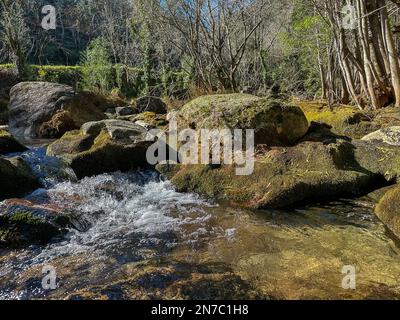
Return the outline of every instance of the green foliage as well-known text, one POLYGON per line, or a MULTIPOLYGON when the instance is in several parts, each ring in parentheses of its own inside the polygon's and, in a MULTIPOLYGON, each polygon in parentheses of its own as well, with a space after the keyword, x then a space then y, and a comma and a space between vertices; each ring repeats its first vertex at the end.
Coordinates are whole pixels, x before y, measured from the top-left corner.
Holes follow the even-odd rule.
POLYGON ((130 97, 134 97, 139 95, 143 91, 144 85, 142 80, 143 76, 143 70, 139 68, 135 68, 126 66, 121 64, 113 65, 113 79, 114 87, 119 89, 123 95, 130 97))
POLYGON ((29 68, 29 75, 32 80, 37 81, 52 82, 66 84, 71 86, 77 88, 82 79, 82 68, 78 66, 44 66, 31 65, 29 68))
POLYGON ((278 37, 283 51, 283 56, 278 58, 265 52, 261 52, 263 66, 264 68, 264 80, 267 86, 271 86, 275 83, 279 83, 284 90, 292 92, 300 92, 314 95, 321 89, 321 82, 319 70, 319 62, 323 65, 327 65, 327 56, 326 49, 331 36, 328 27, 321 17, 314 10, 312 4, 302 1, 296 1, 292 17, 292 21, 287 31, 280 33, 278 37))
MULTIPOLYGON (((83 66, 59 66, 47 65, 43 66, 35 65, 29 65, 27 68, 30 81, 39 81, 59 83, 69 85, 78 90, 82 88, 90 90, 90 87, 83 85, 85 70, 83 66)), ((144 76, 144 70, 140 68, 129 67, 122 64, 109 65, 108 77, 106 81, 108 85, 108 91, 105 93, 110 93, 116 87, 125 97, 135 97, 139 96, 145 92, 146 84, 143 80, 144 76)), ((169 94, 172 90, 184 88, 188 86, 191 80, 190 75, 186 70, 177 71, 169 69, 161 77, 154 80, 156 84, 161 84, 169 94)), ((16 65, 10 64, 0 64, 0 71, 6 71, 14 69, 16 65)), ((5 113, 2 118, 7 118, 5 113)), ((0 115, 0 123, 2 116, 0 115)))
POLYGON ((104 41, 102 38, 97 38, 90 43, 85 51, 82 55, 81 63, 82 71, 82 84, 84 89, 86 89, 104 94, 109 93, 114 86, 113 79, 113 70, 108 51, 104 41))

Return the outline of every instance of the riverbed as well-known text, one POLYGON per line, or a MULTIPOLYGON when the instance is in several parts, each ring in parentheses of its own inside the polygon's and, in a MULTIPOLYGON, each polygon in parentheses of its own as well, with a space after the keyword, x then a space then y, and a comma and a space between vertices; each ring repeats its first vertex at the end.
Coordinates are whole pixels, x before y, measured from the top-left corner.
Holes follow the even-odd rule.
POLYGON ((36 147, 23 155, 46 186, 27 197, 31 202, 57 209, 61 212, 77 211, 80 228, 71 228, 64 237, 44 246, 32 246, 22 250, 0 250, 0 299, 367 299, 400 298, 400 250, 398 244, 373 215, 374 203, 367 197, 359 199, 343 200, 282 211, 269 210, 253 211, 234 208, 214 203, 195 194, 183 194, 176 192, 171 184, 153 171, 141 171, 105 174, 77 181, 68 168, 61 168, 55 159, 46 157, 42 147, 36 147), (56 289, 43 290, 43 267, 50 267, 56 271, 56 289), (353 266, 356 271, 356 288, 343 288, 344 266, 353 266))

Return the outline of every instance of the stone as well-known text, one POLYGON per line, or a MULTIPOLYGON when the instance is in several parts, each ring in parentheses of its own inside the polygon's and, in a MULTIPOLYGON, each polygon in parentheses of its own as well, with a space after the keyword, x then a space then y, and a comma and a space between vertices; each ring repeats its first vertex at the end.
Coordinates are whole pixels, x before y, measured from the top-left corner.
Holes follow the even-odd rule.
POLYGON ((205 129, 255 129, 255 134, 256 144, 281 145, 292 145, 305 136, 309 128, 309 124, 304 114, 299 107, 288 105, 282 101, 270 98, 261 98, 247 94, 222 94, 220 95, 212 95, 200 97, 190 102, 184 106, 178 111, 177 116, 178 124, 180 128, 205 129))
POLYGON ((130 106, 126 107, 118 107, 114 110, 117 112, 115 112, 117 116, 129 116, 134 114, 134 109, 130 106))
POLYGON ((167 107, 166 105, 160 98, 152 96, 147 96, 139 98, 136 101, 136 108, 139 113, 148 112, 153 112, 157 114, 166 114, 167 112, 167 107))
POLYGON ((71 116, 69 112, 67 111, 60 110, 53 116, 51 120, 42 124, 39 130, 39 136, 42 138, 48 138, 50 139, 59 138, 65 134, 66 132, 71 131, 78 129, 78 128, 71 116))
POLYGON ((30 167, 26 164, 22 158, 18 157, 12 158, 0 158, 0 201, 9 198, 23 196, 33 191, 41 186, 38 180, 34 175, 30 167))
POLYGON ((98 123, 85 124, 80 131, 76 131, 68 133, 58 140, 54 142, 48 147, 47 152, 48 156, 55 156, 62 159, 71 166, 78 178, 116 171, 128 171, 148 166, 146 156, 147 148, 152 144, 147 139, 147 129, 128 121, 114 120, 105 120, 98 123))
POLYGON ((90 121, 98 121, 107 118, 105 114, 105 110, 122 102, 108 99, 90 92, 75 92, 72 87, 56 83, 38 82, 21 82, 13 87, 10 92, 9 117, 9 123, 10 131, 15 137, 34 138, 40 138, 40 129, 43 123, 50 121, 59 110, 67 111, 78 128, 83 124, 90 121))
POLYGON ((233 165, 212 166, 202 165, 158 165, 156 169, 171 181, 178 191, 185 192, 196 192, 209 198, 221 201, 230 205, 254 209, 280 209, 289 208, 300 203, 307 203, 332 199, 339 197, 353 197, 363 195, 384 186, 393 181, 400 180, 400 149, 396 147, 362 141, 348 141, 337 138, 330 141, 304 141, 294 146, 284 147, 274 147, 256 156, 254 172, 247 176, 238 176, 233 165))
POLYGON ((397 238, 400 238, 400 185, 397 186, 388 191, 383 197, 378 204, 375 210, 377 216, 387 227, 397 238))
POLYGON ((382 142, 391 145, 396 146, 400 146, 400 126, 396 126, 394 127, 387 127, 369 134, 362 138, 363 141, 371 141, 382 142))
POLYGON ((9 133, 6 131, 0 130, 0 155, 3 154, 23 152, 27 150, 29 150, 24 146, 16 139, 9 133))

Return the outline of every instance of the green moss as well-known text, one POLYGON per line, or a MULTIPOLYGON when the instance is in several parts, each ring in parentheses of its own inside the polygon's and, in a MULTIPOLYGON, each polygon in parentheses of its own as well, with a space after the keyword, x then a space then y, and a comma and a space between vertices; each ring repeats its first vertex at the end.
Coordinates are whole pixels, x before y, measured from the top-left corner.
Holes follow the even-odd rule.
POLYGON ((319 101, 295 101, 294 104, 300 107, 310 123, 313 122, 318 122, 327 124, 331 126, 334 133, 351 137, 355 139, 359 139, 370 133, 379 129, 380 125, 377 123, 367 114, 354 107, 346 105, 342 105, 336 106, 331 109, 324 103, 319 101))
POLYGON ((278 147, 263 155, 257 156, 253 174, 246 176, 238 176, 234 166, 227 166, 213 167, 200 165, 196 166, 188 166, 180 165, 174 166, 160 165, 156 168, 170 180, 180 192, 196 192, 208 197, 242 207, 255 208, 286 208, 303 201, 336 197, 342 195, 348 196, 357 195, 370 191, 385 184, 384 177, 390 180, 393 176, 398 175, 392 167, 392 161, 400 156, 400 151, 390 150, 385 150, 387 157, 379 162, 378 157, 384 154, 367 144, 353 145, 343 140, 329 145, 317 142, 305 142, 295 146, 286 148, 278 147), (375 154, 374 163, 369 163, 364 160, 371 153, 375 154))
POLYGON ((83 135, 81 131, 76 131, 67 135, 56 141, 50 145, 47 151, 47 155, 61 157, 69 164, 79 178, 101 174, 106 172, 123 171, 127 171, 147 166, 146 155, 147 148, 149 144, 148 142, 127 144, 112 140, 107 130, 102 130, 97 137, 83 135))
POLYGON ((3 70, 7 70, 5 71, 11 70, 15 68, 15 65, 13 64, 0 64, 0 71, 3 70))
POLYGON ((4 130, 0 130, 0 138, 5 137, 11 137, 10 133, 4 130))
POLYGON ((60 234, 60 231, 54 226, 46 222, 29 212, 20 211, 8 216, 0 216, 0 244, 9 247, 17 247, 27 245, 48 243, 52 238, 60 234))
POLYGON ((111 141, 111 138, 107 130, 102 130, 98 136, 95 138, 93 146, 86 152, 90 152, 88 153, 95 151, 100 148, 104 147, 105 145, 111 141))
POLYGON ((152 112, 144 112, 130 118, 133 122, 138 121, 142 121, 150 125, 163 129, 168 123, 166 119, 166 115, 157 115, 156 113, 152 112))
POLYGON ((244 94, 223 94, 219 95, 210 95, 200 97, 188 103, 178 112, 180 126, 185 128, 189 127, 195 129, 219 129, 223 128, 234 129, 255 129, 255 134, 256 144, 281 145, 289 145, 293 144, 303 137, 308 131, 309 125, 307 120, 301 109, 295 106, 288 105, 282 101, 272 98, 260 98, 252 95, 244 94))
POLYGON ((400 186, 397 186, 386 193, 380 201, 375 210, 375 212, 379 219, 400 239, 400 186))
POLYGON ((326 105, 318 102, 312 102, 302 101, 296 103, 304 112, 309 122, 313 121, 318 122, 318 121, 323 122, 334 127, 338 127, 344 125, 344 122, 360 110, 350 106, 341 106, 333 108, 333 110, 329 109, 326 105))

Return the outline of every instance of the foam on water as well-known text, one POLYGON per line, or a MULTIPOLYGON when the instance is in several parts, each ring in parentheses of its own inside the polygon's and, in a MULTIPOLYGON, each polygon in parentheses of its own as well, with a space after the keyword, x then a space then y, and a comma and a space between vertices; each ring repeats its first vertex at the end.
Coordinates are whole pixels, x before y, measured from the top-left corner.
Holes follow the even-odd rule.
POLYGON ((46 147, 34 147, 29 150, 23 153, 8 154, 8 156, 21 156, 25 161, 32 169, 33 173, 36 175, 43 185, 44 187, 49 188, 60 182, 67 180, 77 180, 76 176, 73 170, 69 167, 61 160, 55 157, 51 157, 46 155, 46 147))
MULTIPOLYGON (((197 223, 199 230, 209 217, 203 209, 212 205, 193 194, 183 194, 176 192, 170 183, 161 179, 155 172, 141 172, 104 174, 94 177, 84 179, 78 182, 64 182, 56 185, 46 192, 50 199, 50 203, 72 209, 91 225, 87 230, 79 231, 75 229, 71 229, 65 240, 60 243, 55 243, 48 246, 34 259, 37 263, 65 255, 77 254, 85 252, 111 252, 123 248, 128 251, 149 246, 161 245, 165 248, 172 247, 177 243, 177 233, 182 225, 197 223)), ((194 237, 198 231, 193 232, 194 237)))

